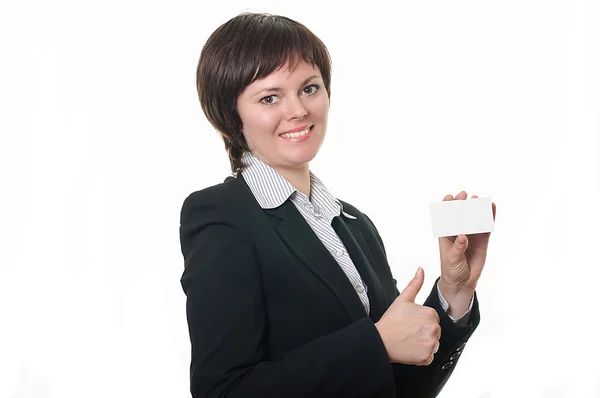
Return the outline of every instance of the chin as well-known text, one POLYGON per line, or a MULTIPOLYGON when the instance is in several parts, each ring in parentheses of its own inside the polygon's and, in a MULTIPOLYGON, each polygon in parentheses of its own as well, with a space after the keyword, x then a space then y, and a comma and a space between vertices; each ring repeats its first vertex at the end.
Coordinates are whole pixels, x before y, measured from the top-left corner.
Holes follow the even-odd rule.
POLYGON ((310 162, 317 156, 318 150, 312 150, 310 151, 304 151, 301 153, 296 154, 289 157, 290 162, 298 166, 304 165, 310 162))

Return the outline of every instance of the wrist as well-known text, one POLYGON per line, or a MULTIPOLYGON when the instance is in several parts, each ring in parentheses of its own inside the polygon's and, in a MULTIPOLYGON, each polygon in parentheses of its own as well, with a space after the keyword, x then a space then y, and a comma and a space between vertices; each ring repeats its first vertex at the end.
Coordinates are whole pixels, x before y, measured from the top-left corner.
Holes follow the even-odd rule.
POLYGON ((456 284, 449 284, 440 280, 438 283, 438 289, 446 302, 447 308, 444 309, 448 315, 454 319, 457 319, 461 317, 469 310, 475 291, 474 287, 457 286, 456 284))
POLYGON ((445 297, 467 297, 471 298, 475 292, 476 284, 472 286, 466 283, 462 283, 450 282, 446 281, 443 277, 440 277, 438 284, 439 289, 443 293, 445 297))
POLYGON ((387 355, 388 355, 388 359, 391 363, 391 359, 389 353, 388 344, 387 346, 386 341, 387 339, 383 336, 385 335, 384 326, 381 325, 380 322, 376 322, 374 325, 377 331, 382 342, 387 355))
POLYGON ((445 303, 444 308, 447 314, 454 319, 457 319, 463 316, 469 310, 475 291, 475 287, 470 287, 453 283, 448 283, 440 279, 438 282, 438 290, 441 295, 440 300, 444 299, 445 303))

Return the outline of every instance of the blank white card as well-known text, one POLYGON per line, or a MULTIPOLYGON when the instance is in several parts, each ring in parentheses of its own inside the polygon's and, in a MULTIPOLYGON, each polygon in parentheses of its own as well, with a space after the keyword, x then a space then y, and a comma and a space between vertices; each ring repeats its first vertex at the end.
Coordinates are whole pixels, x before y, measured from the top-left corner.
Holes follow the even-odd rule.
POLYGON ((491 198, 480 198, 435 202, 430 203, 430 207, 433 231, 435 237, 454 236, 461 234, 474 234, 494 231, 494 223, 491 202, 491 198))

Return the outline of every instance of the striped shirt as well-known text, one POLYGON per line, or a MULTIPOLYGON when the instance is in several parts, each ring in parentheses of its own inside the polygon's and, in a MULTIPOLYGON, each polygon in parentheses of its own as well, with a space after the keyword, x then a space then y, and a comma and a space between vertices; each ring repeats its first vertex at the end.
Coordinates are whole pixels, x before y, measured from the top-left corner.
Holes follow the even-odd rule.
MULTIPOLYGON (((333 218, 342 215, 346 217, 355 219, 355 217, 344 212, 342 204, 330 193, 322 182, 310 171, 310 198, 299 191, 274 169, 266 164, 249 152, 245 152, 242 158, 243 162, 247 167, 242 171, 242 175, 260 206, 264 209, 272 209, 280 206, 289 198, 323 244, 340 266, 354 288, 367 314, 370 314, 370 305, 367 293, 368 289, 352 261, 343 243, 331 225, 333 218)), ((464 325, 468 320, 473 302, 471 299, 471 305, 468 311, 461 317, 457 319, 450 317, 454 321, 464 325)), ((438 295, 443 309, 447 311, 449 306, 438 287, 438 295)))
POLYGON ((370 305, 367 293, 368 289, 351 259, 345 246, 331 225, 333 218, 339 216, 343 213, 346 217, 353 217, 343 212, 342 204, 327 190, 325 185, 310 171, 310 199, 300 192, 282 176, 276 171, 249 152, 245 152, 242 159, 247 168, 242 171, 242 175, 260 206, 264 209, 272 209, 280 206, 289 198, 326 248, 337 262, 354 288, 367 314, 370 312, 370 305))

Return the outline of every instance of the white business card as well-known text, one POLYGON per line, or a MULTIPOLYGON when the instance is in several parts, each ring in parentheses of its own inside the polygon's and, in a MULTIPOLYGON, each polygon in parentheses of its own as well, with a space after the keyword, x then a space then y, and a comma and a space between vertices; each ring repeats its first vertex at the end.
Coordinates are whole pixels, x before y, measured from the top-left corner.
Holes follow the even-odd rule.
POLYGON ((480 198, 435 202, 430 203, 430 207, 433 231, 435 237, 454 236, 461 234, 472 234, 490 232, 494 232, 494 224, 491 201, 491 198, 480 198))

